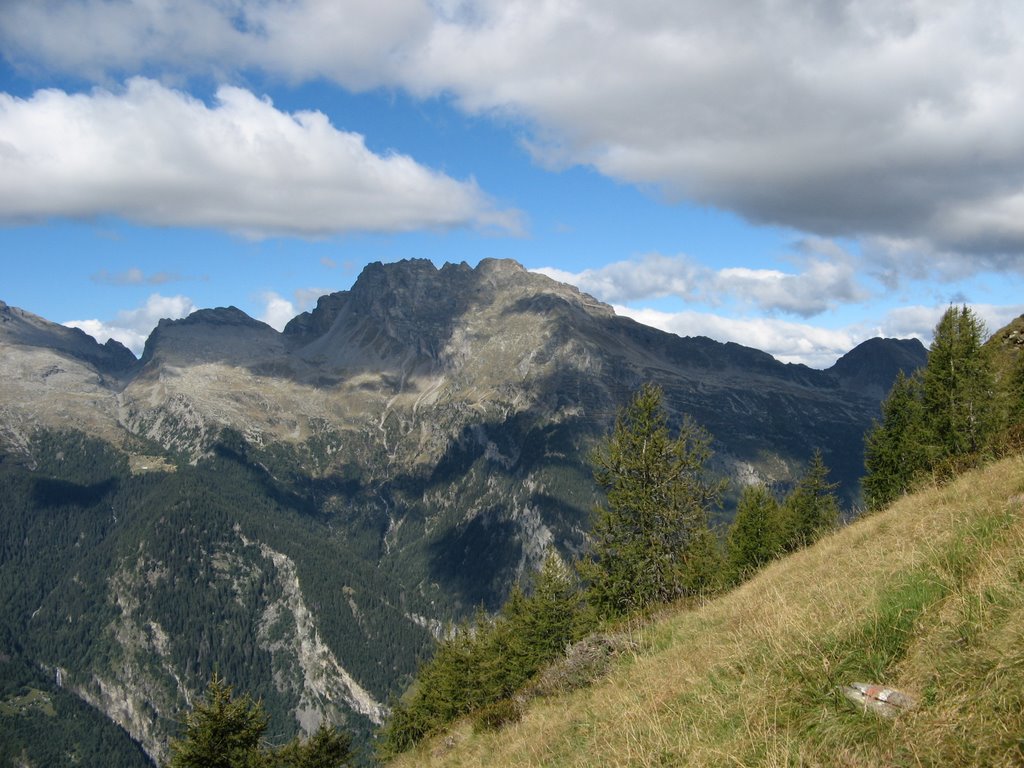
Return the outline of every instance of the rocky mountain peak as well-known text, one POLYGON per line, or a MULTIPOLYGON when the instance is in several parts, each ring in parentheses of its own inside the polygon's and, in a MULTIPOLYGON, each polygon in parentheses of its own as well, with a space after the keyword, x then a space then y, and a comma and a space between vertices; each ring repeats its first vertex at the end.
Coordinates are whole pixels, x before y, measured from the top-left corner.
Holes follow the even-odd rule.
POLYGON ((899 371, 909 375, 927 362, 928 351, 918 339, 873 338, 862 343, 840 358, 828 371, 836 376, 845 388, 858 391, 867 396, 882 399, 886 397, 899 371))
POLYGON ((168 362, 183 361, 190 363, 219 361, 231 364, 247 364, 253 360, 275 355, 284 351, 281 335, 269 325, 253 318, 234 306, 197 310, 184 318, 175 320, 161 319, 147 340, 141 360, 144 366, 158 357, 168 362))
POLYGON ((411 344, 427 354, 436 356, 450 335, 453 326, 464 315, 497 305, 513 307, 518 311, 550 312, 558 308, 572 306, 598 317, 610 317, 615 314, 610 307, 568 285, 529 271, 515 260, 485 258, 473 269, 465 263, 447 263, 438 269, 427 259, 414 259, 385 264, 378 262, 367 265, 350 290, 321 297, 315 309, 297 316, 284 328, 284 333, 297 347, 309 344, 326 335, 344 314, 347 319, 342 323, 350 327, 356 322, 364 326, 362 337, 381 335, 401 345, 411 344))
POLYGON ((112 339, 101 345, 91 336, 81 330, 54 323, 31 313, 0 301, 0 342, 23 347, 31 347, 51 350, 59 354, 72 357, 92 365, 100 372, 107 375, 120 376, 134 367, 138 360, 122 343, 112 339))

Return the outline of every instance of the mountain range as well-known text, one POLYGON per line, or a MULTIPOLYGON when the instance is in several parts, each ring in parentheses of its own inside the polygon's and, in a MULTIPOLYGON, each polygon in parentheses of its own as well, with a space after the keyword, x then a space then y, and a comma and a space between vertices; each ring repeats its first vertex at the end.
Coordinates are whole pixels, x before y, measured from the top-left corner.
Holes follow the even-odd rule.
MULTIPOLYGON (((350 290, 327 295, 279 332, 235 308, 204 309, 180 320, 161 320, 138 359, 116 341, 100 345, 88 336, 0 302, 0 467, 2 520, 0 678, 9 701, 33 689, 66 709, 84 701, 141 745, 119 747, 126 766, 162 759, 180 714, 217 668, 243 689, 264 696, 274 735, 310 730, 325 719, 367 732, 403 687, 444 623, 496 606, 552 546, 568 559, 583 551, 590 510, 598 497, 586 457, 630 397, 645 381, 659 384, 673 422, 688 414, 714 436, 714 471, 731 478, 733 491, 718 517, 724 521, 742 484, 763 480, 785 490, 819 448, 849 512, 857 508, 864 436, 899 370, 909 372, 924 364, 928 353, 917 340, 874 339, 859 345, 825 371, 780 362, 759 350, 700 337, 680 337, 638 324, 584 293, 507 261, 484 259, 476 268, 418 260, 368 265, 350 290)), ((0 707, 0 727, 22 733, 42 709, 18 719, 0 707)))

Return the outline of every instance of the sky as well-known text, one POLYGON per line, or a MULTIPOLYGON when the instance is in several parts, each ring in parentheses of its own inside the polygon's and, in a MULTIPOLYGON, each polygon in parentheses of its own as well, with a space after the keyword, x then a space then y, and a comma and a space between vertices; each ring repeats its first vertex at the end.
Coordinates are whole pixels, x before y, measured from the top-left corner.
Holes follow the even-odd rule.
POLYGON ((970 304, 993 332, 1024 310, 1024 4, 1005 0, 491 0, 2 0, 0 38, 0 301, 140 350, 159 318, 179 318, 198 308, 233 305, 278 328, 325 293, 348 289, 368 262, 427 257, 436 264, 505 257, 586 291, 639 321, 682 335, 702 335, 763 349, 781 360, 825 368, 858 343, 875 336, 930 338, 935 323, 949 304, 970 304))

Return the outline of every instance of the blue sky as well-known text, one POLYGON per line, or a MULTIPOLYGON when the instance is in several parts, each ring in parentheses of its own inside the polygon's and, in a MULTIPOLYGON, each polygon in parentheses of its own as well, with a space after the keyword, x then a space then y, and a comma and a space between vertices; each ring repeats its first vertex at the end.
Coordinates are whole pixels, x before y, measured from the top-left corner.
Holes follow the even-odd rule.
POLYGON ((995 330, 1024 310, 1024 13, 1015 2, 742 1, 736 3, 570 0, 185 0, 6 0, 0 26, 0 299, 55 321, 76 324, 103 340, 112 335, 138 351, 157 319, 230 303, 278 327, 325 292, 347 289, 367 262, 426 257, 439 264, 502 256, 576 285, 637 319, 682 335, 707 335, 764 349, 780 359, 824 367, 862 340, 878 335, 929 338, 932 326, 949 303, 970 302, 995 330))

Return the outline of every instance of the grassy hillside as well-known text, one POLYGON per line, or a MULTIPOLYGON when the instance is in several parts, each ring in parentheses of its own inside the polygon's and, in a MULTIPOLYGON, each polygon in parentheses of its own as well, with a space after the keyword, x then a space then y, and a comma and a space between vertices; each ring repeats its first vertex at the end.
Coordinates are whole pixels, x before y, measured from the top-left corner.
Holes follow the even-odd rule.
POLYGON ((595 686, 570 694, 533 700, 521 721, 498 731, 475 733, 468 721, 401 758, 395 766, 704 766, 800 766, 1024 765, 1024 458, 1013 458, 964 476, 949 486, 908 497, 881 513, 860 521, 811 548, 772 565, 741 588, 696 610, 679 610, 634 633, 639 649, 620 658, 610 674, 595 686), (918 707, 888 720, 857 709, 837 689, 852 682, 885 683, 917 697, 918 707))

